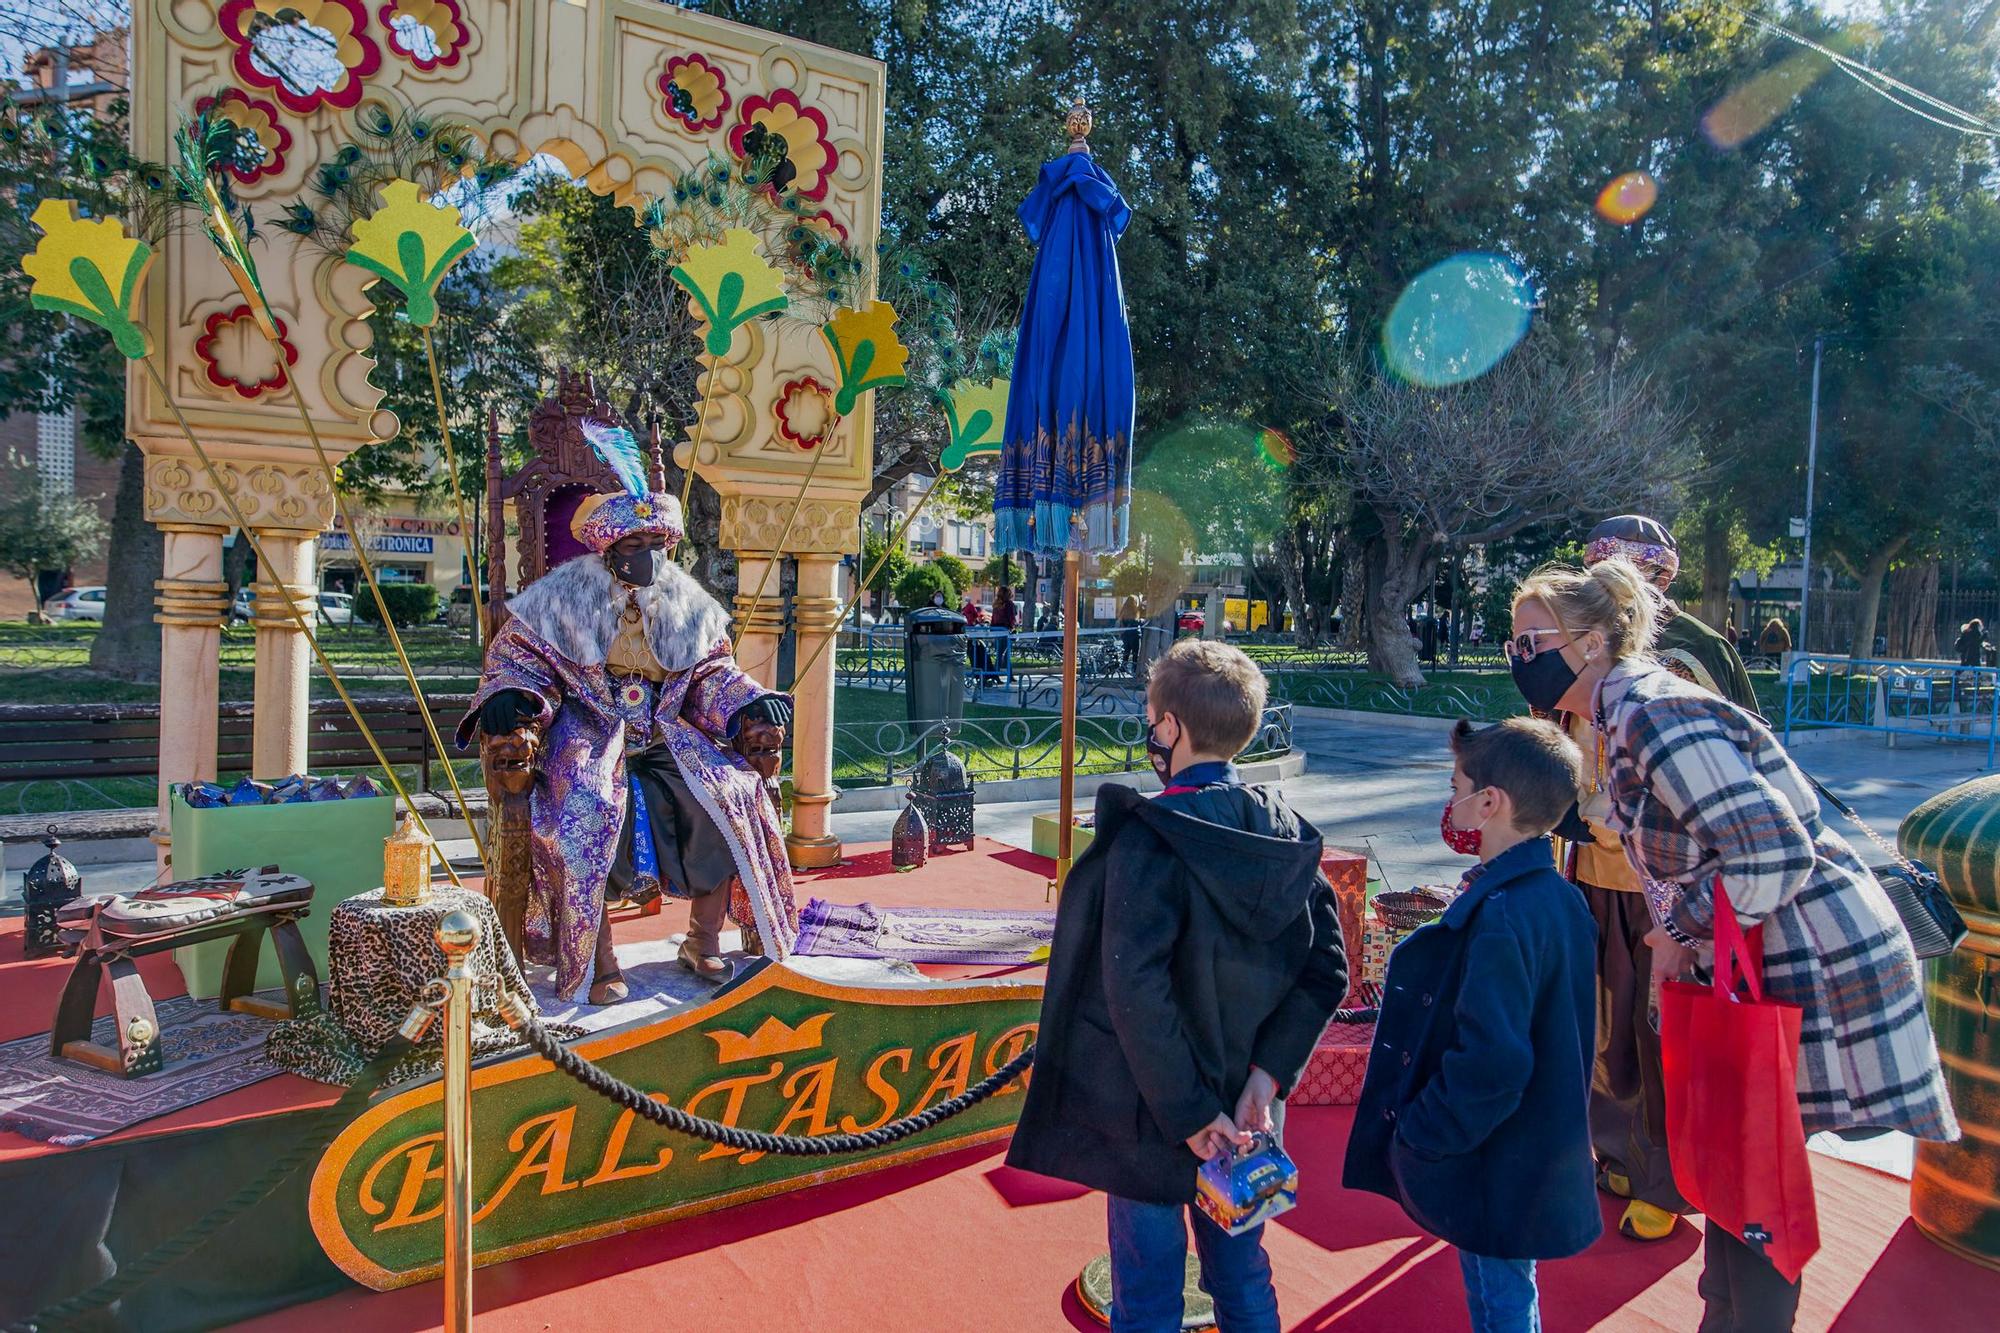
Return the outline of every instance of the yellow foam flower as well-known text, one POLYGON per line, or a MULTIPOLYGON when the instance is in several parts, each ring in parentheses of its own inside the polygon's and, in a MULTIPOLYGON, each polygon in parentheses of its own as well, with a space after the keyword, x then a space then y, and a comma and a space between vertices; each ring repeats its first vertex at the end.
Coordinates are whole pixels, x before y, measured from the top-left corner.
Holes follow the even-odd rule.
POLYGON ((347 261, 383 279, 405 294, 405 318, 418 327, 429 327, 439 317, 435 291, 450 267, 476 246, 475 236, 461 224, 457 206, 431 204, 415 182, 398 178, 382 188, 382 204, 370 217, 353 223, 354 242, 346 256, 347 261))
POLYGON ((150 246, 127 235, 115 219, 82 220, 73 201, 44 200, 31 219, 44 234, 37 247, 22 259, 22 269, 31 280, 30 301, 34 308, 66 312, 106 328, 120 352, 131 360, 144 357, 148 351, 147 336, 132 318, 131 308, 154 255, 150 246))
POLYGON ((785 309, 789 305, 776 268, 760 253, 756 236, 748 228, 727 229, 719 242, 689 247, 670 275, 687 291, 698 315, 706 323, 705 348, 712 356, 726 356, 736 328, 753 318, 785 309))
POLYGON ((841 382, 835 397, 835 412, 843 416, 851 412, 861 393, 877 387, 904 383, 908 351, 893 332, 898 316, 891 304, 877 300, 860 309, 842 308, 822 328, 822 334, 832 352, 841 382))
POLYGON ((955 470, 963 466, 972 455, 998 453, 1002 447, 1004 426, 1011 384, 1009 380, 996 378, 983 383, 968 379, 958 381, 946 394, 946 412, 951 438, 942 455, 941 464, 946 470, 955 470))

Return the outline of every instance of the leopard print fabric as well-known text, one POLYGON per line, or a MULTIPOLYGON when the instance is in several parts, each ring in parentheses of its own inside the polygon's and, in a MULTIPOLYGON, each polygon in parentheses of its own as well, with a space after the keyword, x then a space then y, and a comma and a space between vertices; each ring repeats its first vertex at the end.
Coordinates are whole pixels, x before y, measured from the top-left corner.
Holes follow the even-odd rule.
MULTIPOLYGON (((443 978, 447 963, 434 935, 445 916, 456 909, 469 912, 481 923, 481 935, 470 965, 475 980, 472 1042, 474 1058, 516 1047, 517 1039, 501 1015, 500 994, 516 996, 535 1012, 535 1000, 513 954, 504 945, 496 913, 487 898, 468 890, 439 886, 418 906, 388 906, 378 888, 336 905, 330 923, 330 975, 326 1016, 284 1024, 267 1039, 266 1056, 288 1071, 326 1083, 347 1084, 389 1043, 432 979, 443 978)), ((442 1023, 434 1023, 421 1045, 400 1063, 394 1081, 434 1071, 441 1066, 442 1023)), ((557 1035, 572 1037, 577 1033, 562 1026, 557 1035)))

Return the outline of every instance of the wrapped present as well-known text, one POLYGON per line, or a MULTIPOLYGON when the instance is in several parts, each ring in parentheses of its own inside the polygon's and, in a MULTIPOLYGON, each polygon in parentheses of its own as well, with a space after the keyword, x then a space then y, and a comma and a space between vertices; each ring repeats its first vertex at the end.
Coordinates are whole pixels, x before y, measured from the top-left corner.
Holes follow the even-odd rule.
POLYGON ((1365 911, 1368 893, 1367 858, 1363 855, 1337 849, 1328 849, 1322 854, 1321 869, 1335 893, 1344 944, 1351 954, 1358 949, 1363 934, 1365 911))
POLYGON ((1375 1030, 1374 1023, 1351 1023, 1337 1021, 1329 1024, 1298 1082, 1286 1097, 1287 1105, 1351 1105, 1357 1103, 1365 1075, 1375 1030))

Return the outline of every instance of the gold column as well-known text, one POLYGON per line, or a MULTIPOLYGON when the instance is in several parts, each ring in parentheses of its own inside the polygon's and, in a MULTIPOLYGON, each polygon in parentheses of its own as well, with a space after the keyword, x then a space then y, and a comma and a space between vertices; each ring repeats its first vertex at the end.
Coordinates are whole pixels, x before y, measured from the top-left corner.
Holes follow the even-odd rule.
POLYGON ((251 622, 255 630, 254 704, 252 776, 272 779, 307 770, 308 755, 311 646, 305 642, 284 599, 291 598, 310 622, 316 619, 314 576, 314 532, 258 527, 257 538, 267 560, 277 568, 259 568, 251 622))
POLYGON ((475 1259, 472 1247, 471 1128, 470 1086, 472 984, 471 962, 482 934, 479 920, 468 911, 455 909, 444 916, 434 935, 447 961, 442 1102, 444 1150, 444 1329, 449 1333, 468 1333, 472 1319, 472 1275, 475 1259))
POLYGON ((782 598, 779 592, 780 571, 770 571, 770 582, 761 600, 754 597, 758 588, 763 586, 767 570, 775 557, 768 551, 738 551, 737 556, 737 594, 734 601, 733 614, 741 632, 735 655, 739 667, 765 688, 776 688, 777 656, 784 623, 782 598), (746 624, 746 619, 755 604, 755 616, 746 624))
POLYGON ((807 674, 794 682, 793 779, 792 829, 786 840, 790 862, 799 868, 820 868, 839 863, 842 843, 827 830, 832 801, 834 653, 824 645, 836 633, 841 602, 834 594, 839 555, 828 553, 811 553, 798 556, 798 584, 794 605, 796 636, 795 661, 808 664, 807 674))
POLYGON ((223 566, 224 527, 196 524, 160 523, 164 538, 162 577, 156 581, 156 623, 161 626, 161 704, 156 828, 153 835, 160 867, 165 869, 170 855, 169 791, 180 782, 212 780, 217 776, 219 631, 228 611, 223 566))

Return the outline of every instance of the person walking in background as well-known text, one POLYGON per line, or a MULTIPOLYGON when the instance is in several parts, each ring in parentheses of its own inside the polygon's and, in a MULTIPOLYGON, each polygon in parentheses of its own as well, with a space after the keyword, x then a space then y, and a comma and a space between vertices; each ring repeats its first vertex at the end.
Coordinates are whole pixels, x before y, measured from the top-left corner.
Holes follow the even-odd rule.
MULTIPOLYGON (((1714 884, 1720 881, 1744 929, 1761 926, 1763 985, 1769 999, 1801 1008, 1796 1094, 1804 1132, 1877 1128, 1942 1142, 1959 1136, 1923 1003, 1922 980, 1909 935, 1879 883, 1838 833, 1823 824, 1817 796, 1760 717, 1678 676, 1649 656, 1662 608, 1660 595, 1629 560, 1611 557, 1586 570, 1544 565, 1516 590, 1510 658, 1516 685, 1535 708, 1592 716, 1604 743, 1602 782, 1611 797, 1608 818, 1640 880, 1659 892, 1659 922, 1646 937, 1656 978, 1677 979, 1714 935, 1714 884)), ((1793 1327, 1800 1291, 1752 1244, 1710 1221, 1704 1238, 1703 1333, 1768 1333, 1793 1327)))
POLYGON ((1003 631, 997 642, 998 658, 991 664, 996 671, 1011 673, 1012 636, 1020 624, 1020 611, 1014 599, 1011 587, 1004 585, 997 590, 995 603, 991 616, 991 624, 996 630, 1003 631))
POLYGON ((1342 1184, 1395 1198, 1417 1224, 1458 1248, 1473 1333, 1533 1333, 1540 1328, 1535 1262, 1578 1254, 1602 1233, 1594 1187, 1588 1110, 1594 1049, 1593 923, 1571 887, 1555 872, 1549 830, 1576 804, 1582 765, 1576 746, 1550 722, 1515 717, 1479 731, 1461 720, 1451 737, 1456 764, 1442 826, 1447 846, 1480 859, 1441 918, 1413 932, 1391 955, 1377 1029, 1348 1144, 1342 1184))
MULTIPOLYGON (((1075 863, 1061 898, 1041 1012, 1036 1065, 1007 1158, 1009 1165, 1107 1192, 1113 1297, 1109 1321, 1114 1333, 1176 1333, 1182 1326, 1185 1259, 1199 1163, 1282 1127, 1282 1096, 1299 1079, 1346 988, 1347 970, 1334 894, 1319 870, 1322 836, 1289 808, 1276 786, 1246 786, 1232 761, 1256 734, 1267 696, 1264 675, 1240 649, 1191 639, 1163 654, 1148 679, 1146 751, 1166 789, 1153 800, 1122 784, 1098 792, 1094 841, 1075 863)), ((1195 1209, 1191 1221, 1203 1277, 1221 1333, 1279 1333, 1278 1307, 1260 1225, 1233 1236, 1195 1209)))
POLYGON ((1760 634, 1757 647, 1760 657, 1779 658, 1792 650, 1793 641, 1788 628, 1782 618, 1774 616, 1767 621, 1760 634))
MULTIPOLYGON (((1558 720, 1586 757, 1581 820, 1562 867, 1581 892, 1597 928, 1596 957, 1598 1021, 1590 1116, 1600 1189, 1627 1202, 1618 1229, 1629 1238, 1648 1241, 1667 1238, 1687 1206, 1674 1182, 1667 1150, 1661 1052, 1652 999, 1652 953, 1644 940, 1655 925, 1641 883, 1609 821, 1610 797, 1603 771, 1604 742, 1588 714, 1562 712, 1558 720)), ((1630 561, 1660 594, 1662 625, 1653 653, 1673 673, 1750 711, 1757 707, 1749 675, 1727 640, 1665 596, 1681 565, 1676 541, 1663 525, 1642 515, 1624 515, 1598 523, 1585 540, 1587 565, 1618 557, 1630 561)))
POLYGON ((1964 624, 1954 644, 1960 665, 1966 667, 1976 667, 1985 665, 1987 646, 1982 619, 1974 618, 1964 624))

